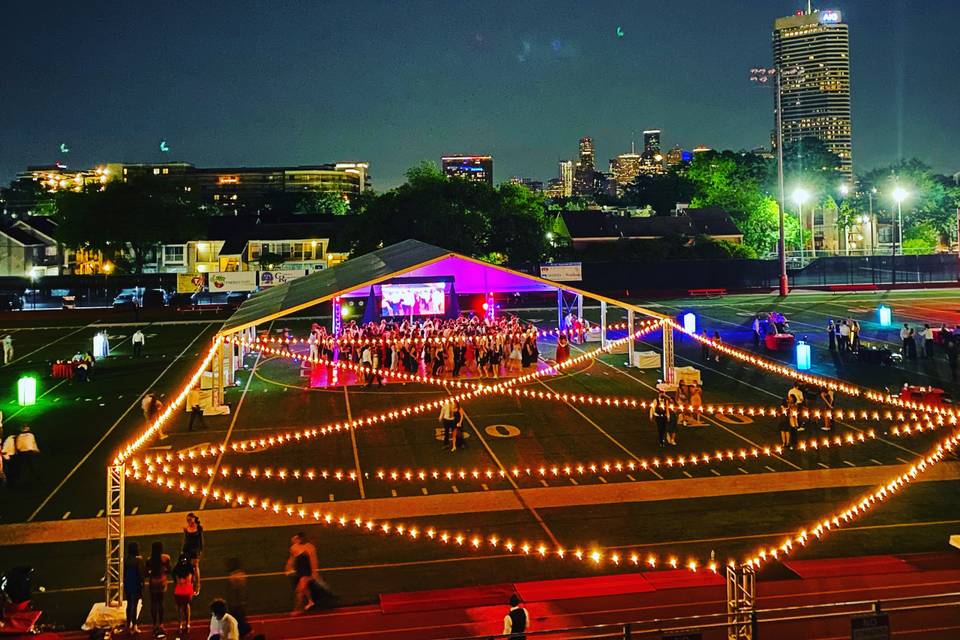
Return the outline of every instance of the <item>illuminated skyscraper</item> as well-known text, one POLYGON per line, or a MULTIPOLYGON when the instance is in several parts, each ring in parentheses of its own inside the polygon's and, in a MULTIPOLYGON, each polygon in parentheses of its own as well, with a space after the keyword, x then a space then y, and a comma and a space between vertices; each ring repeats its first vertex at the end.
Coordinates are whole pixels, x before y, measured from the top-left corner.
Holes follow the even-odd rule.
POLYGON ((641 172, 642 159, 640 154, 637 155, 631 143, 631 152, 622 154, 610 160, 610 172, 616 184, 617 195, 621 195, 626 186, 632 183, 641 172))
POLYGON ((493 186, 493 163, 492 156, 484 155, 451 155, 441 157, 442 169, 444 174, 450 177, 460 177, 477 182, 484 182, 493 186))
POLYGON ((589 137, 582 137, 579 142, 579 156, 574 170, 573 191, 575 195, 590 196, 596 193, 594 183, 595 179, 594 175, 595 171, 595 154, 592 139, 589 137))
POLYGON ((574 166, 572 160, 563 160, 559 162, 559 184, 561 193, 561 197, 571 197, 573 193, 574 171, 574 166))
POLYGON ((646 130, 643 132, 644 154, 652 156, 657 155, 661 153, 661 130, 657 129, 658 130, 646 130))
POLYGON ((807 137, 819 139, 840 158, 840 169, 848 179, 852 178, 852 141, 849 42, 848 25, 842 22, 841 12, 834 10, 812 11, 808 6, 808 11, 777 19, 774 24, 773 41, 774 64, 781 76, 782 98, 782 131, 784 147, 807 137))

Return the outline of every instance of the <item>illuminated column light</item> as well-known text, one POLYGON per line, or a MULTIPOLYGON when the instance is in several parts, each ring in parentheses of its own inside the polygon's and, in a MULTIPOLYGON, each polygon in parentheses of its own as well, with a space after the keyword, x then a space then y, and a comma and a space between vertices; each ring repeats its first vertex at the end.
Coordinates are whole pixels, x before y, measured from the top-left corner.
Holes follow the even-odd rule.
POLYGON ((37 392, 37 381, 35 377, 31 376, 24 376, 19 379, 17 384, 18 394, 18 406, 32 406, 36 404, 37 392))
POLYGON ((696 333, 696 315, 692 312, 688 312, 682 315, 682 319, 684 330, 688 333, 692 334, 696 333))
POLYGON ((796 346, 797 368, 800 371, 806 371, 811 369, 811 347, 807 342, 800 340, 796 346))
POLYGON ((891 308, 885 305, 880 305, 878 308, 878 317, 881 327, 890 327, 892 324, 892 312, 891 308))

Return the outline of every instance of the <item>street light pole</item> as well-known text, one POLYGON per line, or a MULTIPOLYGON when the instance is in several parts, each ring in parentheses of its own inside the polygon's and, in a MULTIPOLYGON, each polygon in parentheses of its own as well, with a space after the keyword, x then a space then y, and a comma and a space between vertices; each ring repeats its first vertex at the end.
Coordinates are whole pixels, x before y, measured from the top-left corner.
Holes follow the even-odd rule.
POLYGON ((899 253, 899 255, 903 255, 903 248, 902 225, 902 203, 899 198, 897 202, 898 206, 898 240, 897 244, 899 253))
POLYGON ((804 229, 803 216, 802 200, 798 200, 798 220, 800 227, 800 254, 801 264, 804 260, 805 242, 803 234, 804 229))

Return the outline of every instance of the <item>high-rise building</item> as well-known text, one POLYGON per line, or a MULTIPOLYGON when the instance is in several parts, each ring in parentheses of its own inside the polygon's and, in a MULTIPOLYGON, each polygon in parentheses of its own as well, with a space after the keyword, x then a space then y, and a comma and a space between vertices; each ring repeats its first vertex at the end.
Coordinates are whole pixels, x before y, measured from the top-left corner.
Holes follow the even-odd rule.
POLYGON ((852 179, 852 140, 849 41, 848 25, 843 23, 840 10, 811 10, 808 4, 808 11, 777 19, 774 24, 773 41, 773 54, 775 67, 780 75, 782 115, 782 137, 785 146, 809 137, 819 139, 840 158, 840 169, 848 179, 852 179))
POLYGON ((478 182, 484 182, 493 186, 493 160, 491 155, 450 155, 441 157, 442 172, 449 177, 459 177, 478 182))
POLYGON ((643 134, 644 154, 652 156, 657 155, 661 153, 661 130, 658 129, 654 130, 645 130, 643 134))
POLYGON ((665 163, 668 168, 676 166, 689 161, 692 159, 692 153, 688 151, 683 150, 679 145, 675 145, 664 155, 665 163))
POLYGON ((574 172, 574 163, 570 160, 563 160, 559 162, 559 179, 562 192, 560 197, 571 197, 573 194, 574 172))
POLYGON ((534 192, 544 192, 544 186, 543 182, 532 178, 516 176, 509 179, 509 183, 524 186, 534 192))
POLYGON ((610 173, 616 184, 617 195, 621 195, 626 187, 633 182, 641 172, 642 159, 640 154, 636 153, 631 143, 631 152, 622 154, 610 160, 610 173))
POLYGON ((573 191, 575 195, 590 196, 596 192, 594 185, 595 181, 595 154, 592 139, 589 137, 582 137, 579 142, 579 153, 577 162, 574 169, 573 191))

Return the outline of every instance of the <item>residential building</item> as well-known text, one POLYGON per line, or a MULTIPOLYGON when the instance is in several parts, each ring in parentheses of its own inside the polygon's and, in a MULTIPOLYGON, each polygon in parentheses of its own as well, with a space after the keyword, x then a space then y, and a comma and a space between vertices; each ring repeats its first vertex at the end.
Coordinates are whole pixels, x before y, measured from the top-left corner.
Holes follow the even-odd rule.
POLYGON ((494 182, 493 171, 493 160, 491 155, 450 155, 441 157, 442 172, 447 176, 465 178, 472 181, 486 183, 492 186, 494 182))
POLYGON ((334 266, 347 259, 350 249, 343 244, 343 217, 327 215, 296 215, 273 221, 263 221, 257 215, 239 216, 215 216, 210 218, 205 236, 180 244, 166 244, 159 250, 151 269, 160 272, 196 273, 209 272, 250 271, 266 267, 270 269, 302 269, 314 271, 334 266))
POLYGON ((43 217, 27 216, 14 219, 4 219, 0 224, 0 276, 28 276, 37 277, 47 275, 60 275, 60 254, 58 244, 53 236, 55 225, 52 221, 43 217))
POLYGON ((780 75, 782 115, 781 119, 783 142, 785 146, 809 137, 821 140, 840 160, 839 169, 848 181, 852 179, 852 142, 849 26, 843 22, 841 12, 836 10, 811 10, 809 4, 807 11, 775 20, 772 40, 774 64, 780 75))
POLYGON ((569 197, 566 193, 565 186, 561 178, 549 178, 544 194, 545 193, 546 197, 551 199, 569 197))

